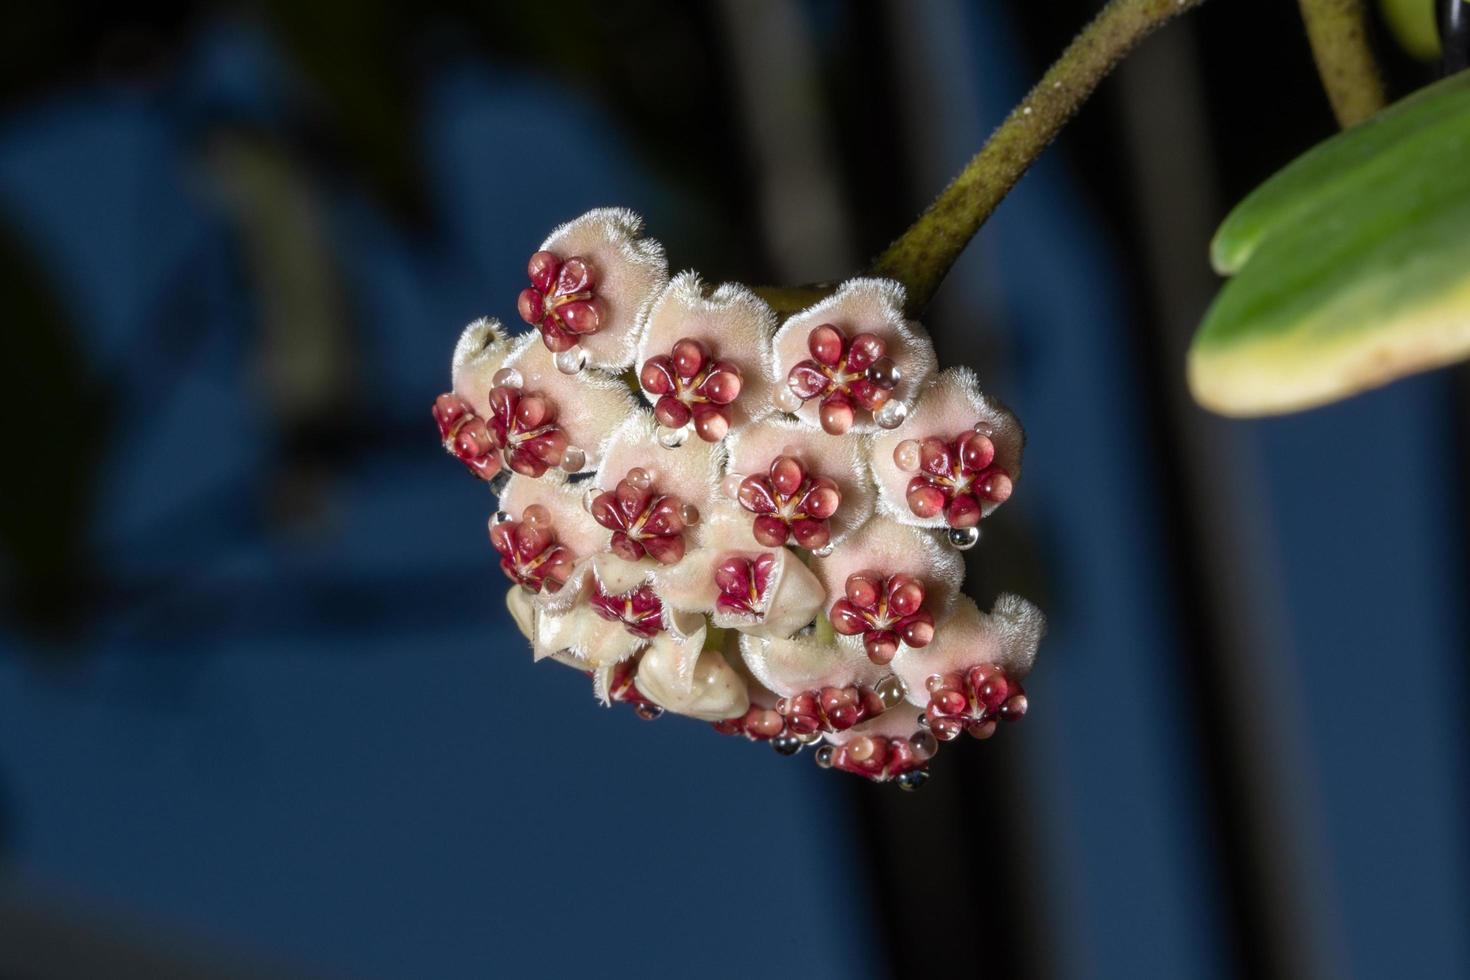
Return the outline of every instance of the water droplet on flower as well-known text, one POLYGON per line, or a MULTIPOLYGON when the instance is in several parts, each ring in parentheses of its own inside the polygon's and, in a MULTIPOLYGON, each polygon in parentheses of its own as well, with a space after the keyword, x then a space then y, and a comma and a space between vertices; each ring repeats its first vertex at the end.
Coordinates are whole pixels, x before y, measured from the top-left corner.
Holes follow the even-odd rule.
POLYGON ((796 736, 789 734, 783 734, 771 739, 769 743, 775 752, 783 756, 789 756, 797 754, 804 745, 796 736))
POLYGON ((650 702, 643 702, 635 705, 635 713, 641 720, 650 721, 658 719, 665 712, 662 707, 650 702))
POLYGON ((825 745, 818 749, 814 754, 814 762, 821 768, 826 769, 831 767, 833 763, 833 757, 835 753, 834 747, 830 745, 825 745))
POLYGON ((681 506, 680 511, 680 515, 685 525, 691 526, 698 523, 701 515, 698 509, 695 505, 686 503, 681 506))
POLYGON ((906 791, 915 791, 927 781, 929 774, 926 769, 915 769, 900 774, 896 780, 900 788, 906 791))
POLYGON ((688 438, 691 432, 692 426, 687 425, 678 429, 661 428, 657 436, 658 442, 665 448, 672 449, 681 446, 688 438))
POLYGON ((625 478, 629 485, 638 490, 647 490, 652 484, 652 476, 644 469, 639 466, 629 470, 625 478))
POLYGON ((922 760, 927 760, 933 757, 938 751, 938 740, 930 731, 922 730, 913 734, 909 740, 916 756, 922 760))
POLYGON ((828 543, 817 548, 811 550, 812 556, 824 558, 829 556, 835 551, 835 544, 830 541, 828 543))
POLYGON ((867 379, 880 389, 891 390, 896 387, 902 377, 902 372, 891 358, 883 357, 871 365, 865 373, 867 379))
POLYGON ((893 429, 902 424, 906 417, 908 409, 905 403, 897 401, 888 401, 878 409, 873 417, 879 426, 885 429, 893 429))
POLYGON ((584 493, 582 497, 582 507, 591 514, 594 502, 602 491, 594 485, 590 485, 584 493))
POLYGON ((974 430, 988 438, 993 438, 995 433, 992 425, 982 421, 975 423, 974 430))
POLYGON ((901 703, 907 693, 907 688, 903 681, 895 675, 888 675, 876 684, 874 690, 886 708, 892 708, 901 703))
POLYGON ((523 384, 522 374, 513 368, 502 368, 495 373, 492 378, 492 386, 499 387, 521 388, 523 384))
POLYGON ((721 490, 723 494, 731 499, 738 499, 741 485, 743 481, 743 477, 738 474, 732 474, 725 477, 721 483, 721 490))
POLYGON ((522 515, 523 522, 533 528, 549 526, 551 521, 550 513, 545 506, 538 504, 533 504, 524 508, 522 515))
POLYGON ((900 442, 895 448, 893 454, 894 463, 902 472, 913 472, 917 470, 920 464, 920 443, 916 440, 908 439, 900 442))
POLYGON ((801 406, 803 402, 799 395, 788 386, 780 386, 773 397, 773 402, 779 410, 788 413, 795 413, 801 406))
POLYGON ((555 354, 554 362, 558 370, 563 374, 574 375, 580 372, 585 367, 587 359, 586 351, 578 345, 573 346, 555 354))
POLYGON ((559 465, 562 470, 569 473, 576 473, 582 470, 586 462, 586 455, 583 450, 575 446, 569 446, 562 454, 559 465))
POLYGON ((972 526, 961 528, 953 528, 948 531, 948 540, 952 547, 961 551, 971 550, 980 540, 980 531, 978 527, 972 526))

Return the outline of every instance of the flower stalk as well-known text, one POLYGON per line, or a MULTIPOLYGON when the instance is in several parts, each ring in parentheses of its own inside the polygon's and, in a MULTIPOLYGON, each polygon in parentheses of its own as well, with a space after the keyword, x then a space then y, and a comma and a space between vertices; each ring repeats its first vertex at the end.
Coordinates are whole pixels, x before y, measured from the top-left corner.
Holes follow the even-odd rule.
POLYGON ((1345 129, 1360 123, 1383 108, 1386 103, 1384 85, 1367 38, 1367 14, 1363 0, 1300 0, 1301 11, 1321 81, 1339 125, 1345 129))

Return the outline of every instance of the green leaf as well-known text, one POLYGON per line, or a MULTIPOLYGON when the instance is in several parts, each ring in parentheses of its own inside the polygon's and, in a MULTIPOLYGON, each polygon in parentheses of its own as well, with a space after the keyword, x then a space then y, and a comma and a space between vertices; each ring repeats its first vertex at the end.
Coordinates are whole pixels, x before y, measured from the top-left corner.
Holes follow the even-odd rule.
POLYGON ((1211 260, 1220 272, 1233 275, 1210 308, 1190 350, 1188 367, 1191 389, 1201 405, 1227 415, 1258 415, 1293 411, 1332 401, 1408 374, 1470 357, 1470 73, 1462 73, 1421 90, 1362 124, 1320 144, 1269 179, 1229 214, 1212 242, 1211 260))

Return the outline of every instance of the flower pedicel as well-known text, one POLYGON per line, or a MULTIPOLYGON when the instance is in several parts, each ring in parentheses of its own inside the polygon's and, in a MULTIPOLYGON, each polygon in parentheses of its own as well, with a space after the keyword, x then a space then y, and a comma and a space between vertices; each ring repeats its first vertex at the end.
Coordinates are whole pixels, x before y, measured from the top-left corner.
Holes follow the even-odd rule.
POLYGON ((881 279, 855 279, 783 323, 753 291, 733 283, 711 288, 690 271, 669 279, 661 246, 641 236, 642 220, 625 210, 601 209, 562 225, 531 255, 516 310, 531 329, 514 338, 488 319, 470 324, 453 353, 452 390, 435 400, 433 412, 444 448, 500 495, 489 538, 511 587, 507 605, 535 653, 587 672, 602 703, 625 702, 643 719, 681 713, 791 755, 812 744, 817 764, 915 789, 940 745, 964 734, 983 739, 1026 713, 1025 679, 1044 630, 1042 614, 1026 600, 1004 594, 987 614, 961 593, 962 551, 978 543, 980 521, 1008 499, 1020 474, 1022 432, 1013 415, 989 401, 968 369, 940 370, 923 326, 905 317, 903 287, 881 279))

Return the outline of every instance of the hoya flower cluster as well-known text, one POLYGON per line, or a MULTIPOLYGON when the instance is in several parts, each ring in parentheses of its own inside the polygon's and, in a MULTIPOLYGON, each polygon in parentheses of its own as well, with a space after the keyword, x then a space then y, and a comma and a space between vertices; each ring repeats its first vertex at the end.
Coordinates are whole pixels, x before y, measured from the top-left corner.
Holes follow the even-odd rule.
POLYGON ((979 541, 978 523, 1009 497, 1021 470, 1022 432, 1011 414, 988 401, 965 368, 940 370, 924 328, 905 317, 903 287, 890 281, 856 278, 783 323, 757 295, 739 284, 709 286, 691 271, 669 278, 664 253, 630 212, 605 208, 558 227, 531 257, 516 309, 531 329, 514 337, 488 319, 470 324, 453 354, 452 387, 433 406, 444 446, 500 495, 489 536, 511 585, 507 604, 536 654, 586 672, 603 703, 626 702, 644 719, 674 711, 791 754, 815 742, 817 764, 915 788, 940 744, 964 733, 983 739, 1027 710, 1023 687, 1044 627, 1037 608, 1005 595, 988 614, 960 592, 963 551, 979 541))

